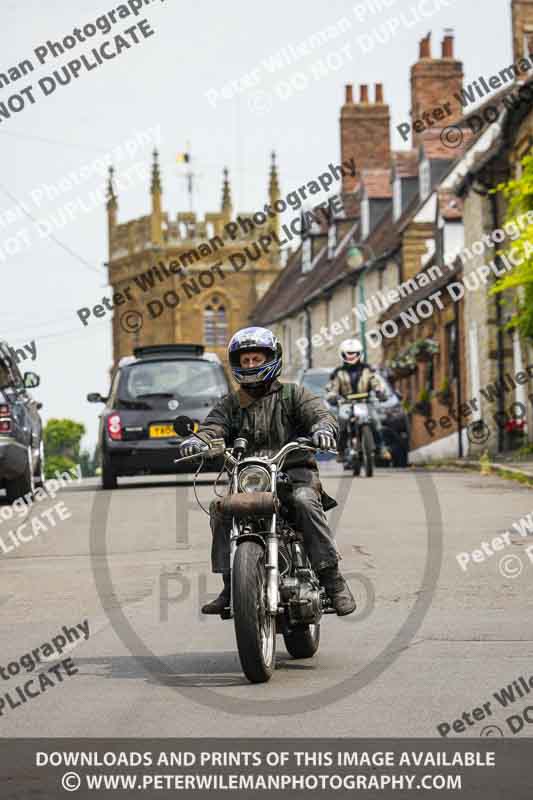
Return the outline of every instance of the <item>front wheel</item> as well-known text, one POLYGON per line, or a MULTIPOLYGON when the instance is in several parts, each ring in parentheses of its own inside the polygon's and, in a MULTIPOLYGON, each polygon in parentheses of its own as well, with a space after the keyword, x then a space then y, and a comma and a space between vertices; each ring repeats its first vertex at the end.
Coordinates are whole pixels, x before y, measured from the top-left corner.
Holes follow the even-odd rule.
POLYGON ((298 659, 309 658, 315 655, 318 649, 320 640, 320 623, 315 624, 303 625, 283 632, 283 637, 286 649, 293 658, 298 659))
POLYGON ((249 681, 253 683, 268 682, 274 670, 275 662, 276 619, 268 612, 266 594, 266 574, 264 549, 258 542, 246 541, 238 546, 233 563, 233 599, 234 621, 238 652, 243 671, 249 681))

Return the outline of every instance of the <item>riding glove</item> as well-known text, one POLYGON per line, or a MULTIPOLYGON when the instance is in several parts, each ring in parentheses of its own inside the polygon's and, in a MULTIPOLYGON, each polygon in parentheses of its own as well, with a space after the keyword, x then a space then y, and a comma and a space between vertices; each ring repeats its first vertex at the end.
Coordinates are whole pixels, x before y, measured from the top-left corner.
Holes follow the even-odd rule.
POLYGON ((332 433, 329 429, 318 429, 313 433, 312 440, 314 446, 321 450, 336 449, 336 440, 332 433))
POLYGON ((199 440, 195 437, 190 437, 182 442, 179 447, 180 455, 184 457, 195 455, 201 452, 202 446, 199 440))

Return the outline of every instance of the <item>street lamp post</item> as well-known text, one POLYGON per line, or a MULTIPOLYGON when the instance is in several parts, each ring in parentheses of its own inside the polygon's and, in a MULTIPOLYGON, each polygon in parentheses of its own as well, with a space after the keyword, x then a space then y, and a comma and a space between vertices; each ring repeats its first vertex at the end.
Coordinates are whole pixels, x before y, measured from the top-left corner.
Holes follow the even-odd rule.
MULTIPOLYGON (((347 253, 347 265, 350 270, 358 270, 359 299, 359 303, 364 306, 366 301, 365 290, 365 274, 375 260, 375 254, 371 246, 363 243, 353 241, 347 253), (370 259, 365 264, 365 253, 370 253, 370 259)), ((363 344, 363 352, 365 363, 367 360, 366 323, 363 313, 363 318, 360 322, 361 339, 363 344)))

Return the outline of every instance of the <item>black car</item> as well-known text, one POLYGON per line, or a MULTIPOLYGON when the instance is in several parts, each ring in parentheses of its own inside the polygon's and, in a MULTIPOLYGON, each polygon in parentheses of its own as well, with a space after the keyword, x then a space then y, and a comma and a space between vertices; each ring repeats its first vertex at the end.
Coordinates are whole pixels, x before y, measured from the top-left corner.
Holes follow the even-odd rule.
POLYGON ((42 404, 34 401, 27 389, 38 387, 40 380, 39 376, 32 372, 20 373, 13 352, 6 342, 0 340, 0 488, 5 489, 9 503, 32 493, 35 487, 42 486, 44 465, 42 435, 42 422, 38 412, 42 404))
POLYGON ((103 397, 97 393, 87 395, 88 402, 104 402, 106 406, 101 417, 99 436, 102 456, 102 488, 107 489, 117 488, 117 477, 126 475, 187 472, 196 471, 198 465, 195 461, 176 466, 177 448, 182 439, 174 432, 173 422, 178 415, 185 415, 201 423, 218 400, 230 391, 226 374, 218 357, 213 354, 205 353, 202 345, 168 345, 141 346, 134 350, 134 355, 122 358, 112 378, 109 396, 103 397))
POLYGON ((408 463, 409 443, 409 420, 401 401, 401 397, 395 391, 390 381, 386 370, 379 368, 375 370, 387 388, 387 395, 385 400, 376 403, 376 408, 382 424, 384 441, 392 455, 392 464, 397 467, 406 467, 408 463))

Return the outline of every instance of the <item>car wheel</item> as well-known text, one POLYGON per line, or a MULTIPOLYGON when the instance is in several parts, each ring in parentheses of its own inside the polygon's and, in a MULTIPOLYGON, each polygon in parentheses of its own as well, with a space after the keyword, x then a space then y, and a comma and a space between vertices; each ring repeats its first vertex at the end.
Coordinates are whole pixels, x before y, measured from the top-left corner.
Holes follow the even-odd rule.
POLYGON ((28 494, 32 494, 34 490, 34 482, 31 467, 31 452, 28 447, 27 452, 26 462, 23 474, 15 479, 6 481, 6 490, 8 503, 12 504, 12 503, 28 494))
POLYGON ((110 456, 104 451, 102 458, 102 466, 101 485, 103 490, 112 490, 117 488, 117 475, 112 466, 110 456))

